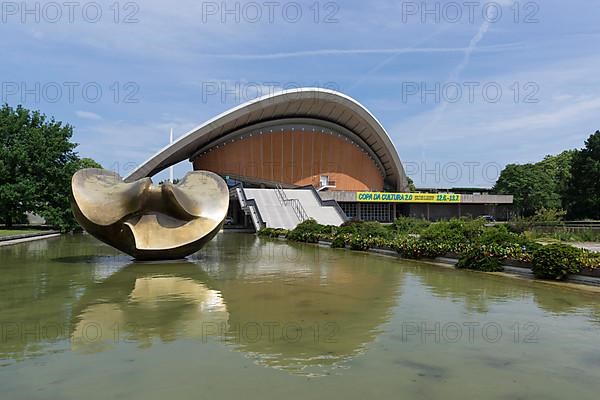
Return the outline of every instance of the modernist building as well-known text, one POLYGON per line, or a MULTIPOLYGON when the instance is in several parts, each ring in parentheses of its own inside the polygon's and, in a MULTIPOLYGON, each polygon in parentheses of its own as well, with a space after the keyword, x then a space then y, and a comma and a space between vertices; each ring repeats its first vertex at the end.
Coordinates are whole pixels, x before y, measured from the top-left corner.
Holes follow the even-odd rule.
MULTIPOLYGON (((452 194, 445 196, 415 194, 403 196, 408 190, 408 180, 394 144, 381 124, 366 108, 352 98, 334 91, 310 88, 281 92, 256 99, 224 113, 194 129, 152 157, 127 177, 127 182, 150 176, 185 159, 193 163, 194 169, 214 171, 224 177, 232 186, 238 182, 245 188, 282 189, 309 188, 323 200, 337 202, 348 218, 389 221, 400 215, 413 215, 433 219, 464 215, 495 214, 501 218, 507 214, 506 206, 513 202, 510 196, 483 196, 452 194), (398 194, 394 196, 380 196, 381 192, 398 194)), ((279 192, 282 203, 293 198, 293 192, 279 192)), ((232 209, 237 203, 233 194, 232 209)), ((264 214, 270 210, 259 210, 264 214)))

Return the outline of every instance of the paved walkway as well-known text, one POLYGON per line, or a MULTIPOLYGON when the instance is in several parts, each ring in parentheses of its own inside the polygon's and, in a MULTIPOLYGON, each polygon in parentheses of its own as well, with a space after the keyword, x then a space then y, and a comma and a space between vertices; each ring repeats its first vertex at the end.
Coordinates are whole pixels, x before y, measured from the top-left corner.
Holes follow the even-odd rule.
POLYGON ((576 247, 588 250, 594 252, 600 252, 600 243, 596 242, 576 242, 572 243, 568 243, 576 247))
POLYGON ((11 236, 7 236, 0 238, 0 247, 5 246, 17 244, 31 241, 45 239, 60 236, 60 231, 45 231, 47 232, 34 233, 30 234, 26 234, 11 236))

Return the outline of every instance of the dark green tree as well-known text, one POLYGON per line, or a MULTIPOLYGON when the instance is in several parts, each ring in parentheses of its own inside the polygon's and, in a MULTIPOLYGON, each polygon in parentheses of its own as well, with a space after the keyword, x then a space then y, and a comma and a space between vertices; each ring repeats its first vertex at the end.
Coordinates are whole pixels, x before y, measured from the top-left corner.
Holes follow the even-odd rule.
POLYGON ((4 104, 0 110, 0 214, 8 228, 27 211, 34 212, 46 218, 48 223, 66 230, 74 226, 69 204, 70 182, 72 174, 81 167, 96 163, 88 159, 80 160, 74 150, 77 145, 71 142, 73 131, 71 126, 47 117, 39 112, 28 110, 20 106, 13 108, 4 104))
POLYGON ((568 189, 568 185, 571 178, 571 166, 573 157, 577 150, 567 150, 555 156, 547 156, 539 163, 544 170, 553 177, 556 185, 555 192, 561 199, 561 208, 566 209, 567 205, 565 200, 568 189))
POLYGON ((100 168, 101 170, 102 166, 99 163, 94 160, 90 158, 85 157, 80 159, 77 166, 77 170, 81 169, 92 168, 100 168))
POLYGON ((416 185, 414 183, 413 179, 412 179, 409 177, 407 177, 408 187, 409 192, 413 193, 417 191, 416 185))
POLYGON ((574 154, 571 165, 571 174, 566 193, 566 198, 568 214, 570 218, 584 219, 582 218, 600 219, 600 131, 597 131, 585 141, 585 147, 574 154))
POLYGON ((48 181, 48 188, 50 188, 52 193, 60 193, 60 196, 52 196, 49 191, 37 210, 40 215, 45 218, 48 224, 59 228, 63 231, 69 231, 74 229, 78 226, 72 214, 69 197, 71 192, 71 179, 73 175, 77 170, 87 168, 101 168, 101 165, 89 158, 77 159, 66 164, 57 174, 56 178, 48 181))
POLYGON ((557 190, 557 185, 554 174, 545 164, 538 163, 536 164, 523 164, 525 165, 511 164, 507 165, 501 174, 493 189, 494 192, 500 194, 510 194, 514 195, 514 206, 517 212, 523 216, 530 216, 535 214, 536 210, 543 208, 560 208, 561 204, 561 197, 557 190))

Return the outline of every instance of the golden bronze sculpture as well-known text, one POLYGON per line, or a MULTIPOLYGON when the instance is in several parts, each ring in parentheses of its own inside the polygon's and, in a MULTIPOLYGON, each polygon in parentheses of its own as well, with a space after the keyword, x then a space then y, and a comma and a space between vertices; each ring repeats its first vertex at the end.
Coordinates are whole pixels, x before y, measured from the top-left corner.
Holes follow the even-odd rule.
POLYGON ((150 177, 131 183, 125 183, 118 174, 111 171, 99 169, 83 169, 73 175, 71 204, 76 219, 85 230, 100 240, 140 260, 159 260, 183 258, 199 250, 219 232, 227 213, 229 201, 229 193, 226 183, 220 176, 208 171, 199 171, 189 172, 178 184, 164 183, 159 186, 153 185, 150 177))

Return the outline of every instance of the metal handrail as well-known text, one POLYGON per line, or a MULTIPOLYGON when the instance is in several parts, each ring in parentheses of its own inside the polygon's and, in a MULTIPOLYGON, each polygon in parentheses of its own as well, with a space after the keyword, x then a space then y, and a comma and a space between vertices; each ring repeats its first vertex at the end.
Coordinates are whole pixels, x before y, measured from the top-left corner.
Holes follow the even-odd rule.
POLYGON ((286 206, 285 205, 287 198, 283 189, 280 185, 277 185, 275 189, 276 189, 276 193, 278 200, 282 206, 286 206))
POLYGON ((300 188, 305 189, 311 190, 319 202, 322 207, 333 207, 344 221, 348 221, 349 219, 348 217, 341 207, 337 201, 333 199, 329 200, 323 200, 314 186, 310 185, 307 185, 300 188))
POLYGON ((242 184, 240 183, 235 188, 238 195, 238 200, 240 201, 240 205, 242 209, 245 213, 249 214, 255 227, 257 231, 261 229, 266 227, 266 225, 258 207, 254 199, 247 199, 245 193, 244 189, 242 184))
POLYGON ((309 219, 309 218, 301 203, 298 199, 289 199, 288 201, 291 205, 298 218, 301 222, 303 222, 309 219))
POLYGON ((298 199, 288 199, 281 185, 276 185, 276 194, 282 206, 286 206, 289 204, 292 208, 300 222, 303 222, 309 219, 309 217, 301 203, 298 199))

